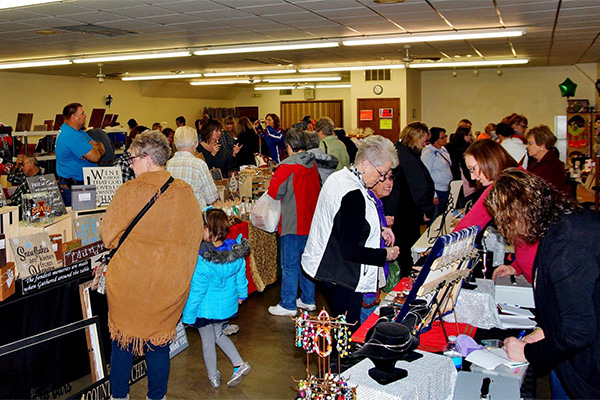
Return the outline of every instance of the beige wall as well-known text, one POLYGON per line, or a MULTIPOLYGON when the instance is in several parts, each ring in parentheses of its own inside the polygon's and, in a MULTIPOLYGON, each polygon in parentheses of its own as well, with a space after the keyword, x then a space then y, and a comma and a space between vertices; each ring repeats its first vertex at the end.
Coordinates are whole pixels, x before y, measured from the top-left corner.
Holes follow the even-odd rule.
MULTIPOLYGON (((473 123, 473 129, 482 131, 488 122, 499 122, 501 118, 513 112, 525 115, 529 121, 529 126, 544 124, 554 127, 554 116, 566 114, 567 99, 561 97, 558 85, 568 77, 577 84, 576 98, 589 99, 592 106, 596 98, 594 84, 579 69, 573 66, 556 67, 503 67, 503 76, 497 76, 495 68, 479 68, 479 77, 474 77, 472 69, 457 69, 459 75, 453 79, 450 70, 422 71, 422 90, 423 120, 430 126, 442 126, 452 132, 461 118, 469 118, 473 123)), ((579 64, 580 68, 595 81, 599 73, 597 64, 579 64)))

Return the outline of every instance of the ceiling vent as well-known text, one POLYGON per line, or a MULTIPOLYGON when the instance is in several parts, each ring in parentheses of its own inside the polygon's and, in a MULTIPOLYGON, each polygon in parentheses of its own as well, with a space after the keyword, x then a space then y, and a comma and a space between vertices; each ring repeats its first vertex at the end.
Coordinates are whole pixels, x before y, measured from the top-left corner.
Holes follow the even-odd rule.
POLYGON ((110 37, 129 36, 136 35, 140 34, 138 32, 130 31, 125 30, 95 25, 91 24, 85 25, 77 25, 71 26, 57 27, 54 29, 66 30, 68 31, 81 33, 90 34, 102 35, 110 37))

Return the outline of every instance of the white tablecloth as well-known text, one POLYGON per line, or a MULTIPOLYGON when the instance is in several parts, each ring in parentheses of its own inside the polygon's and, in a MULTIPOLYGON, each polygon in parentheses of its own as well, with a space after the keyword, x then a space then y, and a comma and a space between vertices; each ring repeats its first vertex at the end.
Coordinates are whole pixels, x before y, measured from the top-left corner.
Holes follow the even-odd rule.
MULTIPOLYGON (((465 323, 482 329, 501 328, 502 326, 499 316, 495 298, 495 290, 493 280, 477 279, 476 282, 477 287, 473 290, 469 290, 461 289, 456 302, 456 316, 459 323, 465 323)), ((454 313, 444 316, 444 321, 454 322, 455 318, 454 313)))
POLYGON ((350 385, 357 386, 357 399, 372 400, 392 400, 405 399, 416 400, 429 399, 436 400, 452 398, 457 377, 457 372, 451 359, 437 354, 418 351, 423 357, 410 363, 405 361, 398 361, 395 367, 404 369, 408 371, 408 376, 398 381, 385 385, 380 385, 368 375, 368 370, 375 365, 367 358, 341 374, 349 380, 350 385))

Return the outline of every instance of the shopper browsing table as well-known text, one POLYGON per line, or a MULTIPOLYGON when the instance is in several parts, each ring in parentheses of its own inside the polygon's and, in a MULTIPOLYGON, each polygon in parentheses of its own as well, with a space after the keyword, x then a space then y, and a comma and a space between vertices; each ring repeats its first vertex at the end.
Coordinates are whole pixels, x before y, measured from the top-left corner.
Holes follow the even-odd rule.
POLYGON ((200 208, 191 187, 186 183, 176 178, 160 196, 160 188, 172 177, 164 168, 170 153, 169 143, 162 133, 149 131, 136 136, 131 146, 131 162, 136 178, 123 184, 117 191, 100 226, 100 235, 106 247, 111 249, 117 246, 121 237, 132 221, 153 196, 158 196, 156 202, 140 220, 123 242, 108 265, 106 273, 106 289, 109 311, 109 327, 112 343, 110 383, 113 398, 128 398, 129 387, 128 383, 134 355, 146 354, 146 361, 148 372, 148 398, 154 400, 163 399, 166 393, 170 365, 169 356, 169 343, 175 337, 177 323, 180 317, 188 295, 202 237, 203 225, 200 208))
POLYGON ((379 271, 386 261, 397 259, 399 252, 398 246, 380 248, 380 240, 382 233, 388 242, 391 238, 390 232, 382 229, 375 201, 367 191, 379 182, 387 179, 393 167, 399 165, 396 152, 390 140, 378 135, 373 135, 364 140, 359 147, 355 164, 334 173, 328 178, 321 190, 302 261, 303 270, 322 283, 324 293, 332 315, 336 316, 346 313, 347 322, 354 325, 349 328, 353 332, 357 329, 360 318, 363 297, 363 293, 374 293, 378 288, 379 271))
POLYGON ((600 246, 600 217, 588 211, 584 211, 569 197, 559 192, 539 178, 522 170, 511 169, 500 174, 484 203, 502 234, 512 243, 534 243, 540 241, 534 267, 534 298, 539 317, 539 328, 522 340, 512 337, 503 341, 509 358, 518 361, 527 361, 539 372, 551 370, 552 398, 600 399, 600 246))

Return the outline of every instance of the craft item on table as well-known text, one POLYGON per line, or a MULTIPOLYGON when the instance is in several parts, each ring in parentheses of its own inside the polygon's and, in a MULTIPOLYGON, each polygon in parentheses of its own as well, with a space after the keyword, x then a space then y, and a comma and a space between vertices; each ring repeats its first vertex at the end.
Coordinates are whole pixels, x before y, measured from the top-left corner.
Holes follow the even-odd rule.
POLYGON ((72 210, 76 211, 83 210, 88 210, 96 208, 96 185, 74 185, 71 187, 72 205, 72 210))
POLYGON ((409 312, 412 301, 417 298, 424 299, 427 303, 428 314, 418 322, 413 331, 416 334, 430 327, 433 321, 454 310, 457 297, 464 279, 469 275, 473 260, 478 256, 475 246, 475 239, 479 230, 477 225, 439 237, 434 244, 423 265, 395 321, 401 322, 409 312))
POLYGON ((99 229, 100 223, 105 213, 103 213, 88 215, 76 218, 74 221, 76 236, 82 240, 82 245, 87 245, 99 241, 100 239, 99 229))
POLYGON ((62 243, 62 247, 61 245, 63 256, 64 254, 64 253, 70 250, 72 250, 82 246, 82 240, 80 239, 75 239, 70 241, 62 243))
POLYGON ((26 178, 27 184, 31 193, 38 193, 45 192, 49 193, 49 198, 46 203, 51 207, 53 216, 59 216, 67 214, 67 211, 58 186, 57 180, 54 174, 45 174, 26 178))
POLYGON ((61 234, 52 234, 50 235, 49 235, 54 253, 57 260, 58 261, 62 261, 63 252, 62 247, 62 243, 63 235, 61 234))
POLYGON ((2 267, 6 265, 6 238, 4 233, 0 234, 0 267, 2 267))
POLYGON ((528 362, 524 362, 514 361, 508 358, 508 356, 503 348, 497 348, 487 347, 480 350, 476 350, 470 353, 466 360, 483 368, 490 370, 494 369, 500 365, 504 365, 510 368, 514 368, 526 365, 528 365, 528 362))
POLYGON ((459 322, 468 324, 483 329, 500 328, 502 325, 499 317, 498 310, 494 294, 494 281, 487 279, 478 279, 471 285, 475 286, 473 290, 469 290, 461 291, 455 305, 455 314, 447 315, 444 318, 445 321, 454 322, 456 317, 459 322))
POLYGON ((331 371, 330 357, 335 345, 338 357, 337 365, 340 366, 340 358, 348 356, 349 352, 351 339, 349 335, 348 325, 345 315, 341 315, 336 318, 330 317, 326 310, 322 310, 317 317, 310 316, 307 311, 303 311, 295 320, 295 346, 305 350, 307 354, 307 378, 303 380, 296 380, 292 378, 298 385, 297 399, 355 399, 355 388, 351 388, 346 380, 337 373, 331 371), (308 372, 310 368, 310 357, 313 353, 317 355, 318 367, 318 375, 313 375, 308 372))
POLYGON ((362 348, 358 350, 355 354, 361 356, 365 356, 372 361, 375 367, 369 370, 369 376, 382 385, 386 385, 406 377, 408 374, 407 370, 395 367, 397 360, 413 361, 422 357, 422 354, 415 352, 419 344, 419 339, 411 334, 410 329, 401 324, 393 322, 380 322, 382 323, 376 324, 372 335, 362 348))
POLYGON ((10 241, 16 264, 19 270, 19 278, 24 279, 30 276, 57 269, 59 266, 51 247, 51 241, 47 232, 33 234, 9 239, 10 241))
POLYGON ((54 215, 50 203, 50 192, 40 192, 38 193, 30 193, 22 195, 22 212, 24 224, 49 223, 54 220, 54 215))
POLYGON ((123 184, 121 168, 117 166, 112 167, 84 167, 83 170, 84 181, 85 185, 96 185, 96 206, 98 207, 106 205, 109 205, 117 189, 123 184))
POLYGON ((108 251, 105 247, 102 241, 98 241, 93 243, 72 249, 64 252, 63 257, 63 265, 67 266, 68 265, 74 264, 89 258, 93 260, 93 264, 97 264, 101 263, 101 260, 108 251))
POLYGON ((0 268, 0 301, 3 301, 15 293, 16 269, 14 262, 10 262, 0 268))
POLYGON ((0 207, 6 206, 8 203, 3 190, 0 190, 0 207))

